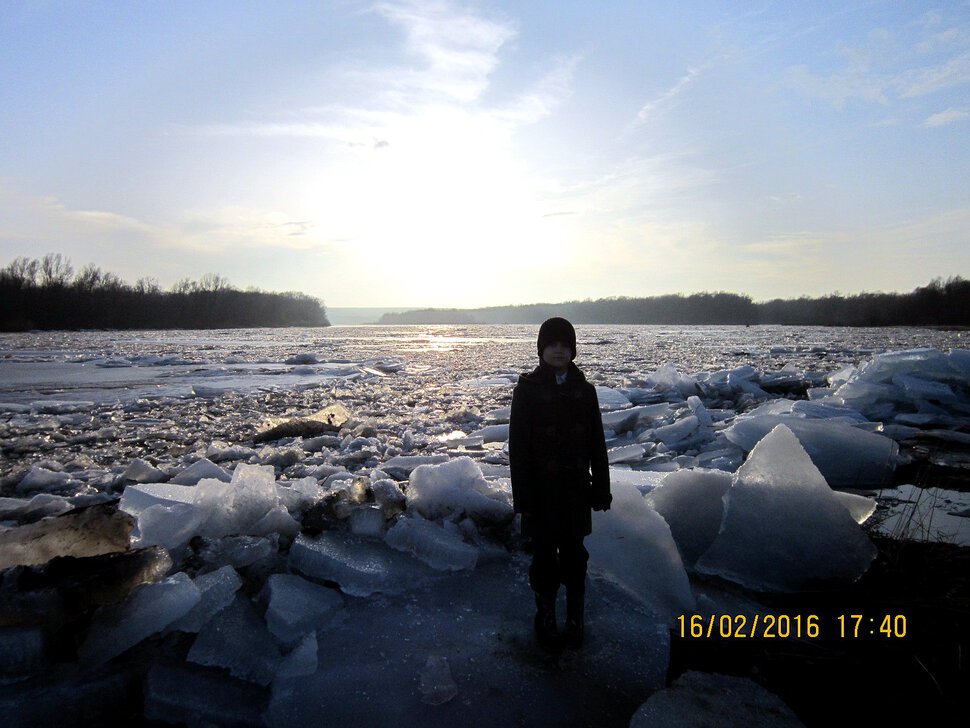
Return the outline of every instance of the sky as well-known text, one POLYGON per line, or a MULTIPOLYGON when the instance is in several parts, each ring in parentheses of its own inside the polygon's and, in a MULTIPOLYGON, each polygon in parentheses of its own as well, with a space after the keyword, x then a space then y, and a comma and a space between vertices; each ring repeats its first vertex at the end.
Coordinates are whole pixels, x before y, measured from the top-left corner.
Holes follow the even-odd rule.
POLYGON ((18 257, 62 253, 79 269, 89 262, 130 282, 148 276, 164 287, 215 272, 239 288, 308 292, 332 307, 469 307, 707 291, 745 293, 758 300, 868 291, 910 291, 934 278, 970 274, 970 1, 915 1, 578 0, 266 0, 1 0, 0 22, 0 267, 18 257))

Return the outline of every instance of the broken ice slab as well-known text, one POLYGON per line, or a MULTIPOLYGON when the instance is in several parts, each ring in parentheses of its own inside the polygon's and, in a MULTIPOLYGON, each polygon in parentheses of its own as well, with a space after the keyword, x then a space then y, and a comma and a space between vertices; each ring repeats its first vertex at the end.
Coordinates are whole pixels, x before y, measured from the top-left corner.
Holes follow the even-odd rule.
POLYGON ((889 481, 895 468, 898 446, 892 439, 831 419, 814 419, 777 415, 763 415, 754 417, 739 417, 724 433, 728 440, 749 451, 777 425, 784 424, 796 437, 826 481, 833 488, 856 488, 881 487, 889 481))
POLYGON ((697 394, 699 390, 697 382, 690 376, 681 374, 673 364, 668 362, 664 364, 646 377, 647 382, 656 389, 668 394, 675 394, 677 399, 682 399, 690 395, 697 394))
POLYGON ((203 562, 211 567, 219 567, 227 565, 240 569, 263 560, 268 560, 277 554, 279 547, 279 537, 276 533, 265 536, 227 536, 215 539, 202 539, 201 546, 197 549, 196 554, 203 562))
POLYGON ((632 484, 617 482, 611 485, 613 500, 610 511, 593 513, 593 533, 585 539, 590 556, 590 565, 624 588, 645 604, 669 617, 693 610, 694 603, 685 569, 669 527, 662 517, 650 507, 638 489, 632 484))
POLYGON ((162 471, 156 468, 146 461, 140 458, 135 458, 124 471, 121 476, 123 480, 144 483, 159 482, 167 479, 167 475, 162 471))
POLYGON ((261 716, 265 699, 251 684, 228 677, 223 671, 200 667, 192 664, 179 663, 174 665, 164 664, 154 664, 146 675, 144 687, 144 716, 147 720, 191 726, 263 726, 261 716))
POLYGON ((730 370, 720 370, 711 374, 704 380, 703 385, 704 390, 711 394, 727 397, 733 396, 739 393, 751 395, 758 398, 769 396, 757 383, 760 379, 760 373, 751 365, 744 365, 730 370))
POLYGON ((178 473, 172 478, 168 482, 172 484, 181 485, 195 485, 201 480, 205 478, 212 478, 226 482, 231 481, 231 474, 223 468, 206 458, 202 458, 178 473))
POLYGON ((171 503, 170 505, 156 504, 144 509, 138 516, 138 529, 131 543, 137 546, 160 546, 172 552, 178 557, 189 542, 201 529, 207 517, 207 513, 191 503, 171 503))
POLYGON ((135 519, 110 504, 102 504, 78 509, 0 532, 0 570, 19 565, 34 565, 43 564, 56 557, 70 556, 75 557, 92 556, 127 550, 135 519))
POLYGON ((439 464, 449 461, 448 455, 398 455, 388 460, 381 465, 381 469, 386 473, 392 477, 399 480, 403 480, 407 479, 412 471, 416 468, 422 465, 428 465, 439 464))
POLYGON ((694 415, 689 415, 678 420, 671 424, 659 427, 653 430, 652 440, 663 442, 666 445, 673 446, 694 436, 700 425, 698 417, 694 415))
POLYGON ((855 377, 869 382, 888 383, 897 375, 901 374, 939 382, 966 382, 961 370, 949 356, 934 348, 918 348, 902 351, 895 351, 876 355, 872 360, 861 367, 855 377))
POLYGON ((374 481, 371 485, 371 489, 376 503, 381 509, 386 519, 404 511, 406 506, 406 497, 400 487, 392 480, 385 478, 374 481))
POLYGON ((276 440, 286 437, 310 437, 324 433, 337 433, 351 417, 351 413, 341 404, 336 403, 305 417, 273 418, 267 421, 262 430, 255 435, 254 442, 258 443, 276 440))
POLYGON ((376 538, 384 537, 385 516, 381 506, 361 505, 354 508, 351 513, 349 519, 350 530, 354 535, 376 538))
POLYGON ((494 442, 504 442, 508 440, 509 424, 492 424, 471 433, 469 437, 473 439, 480 437, 483 443, 494 442))
POLYGON ((875 510, 877 503, 874 499, 858 494, 840 491, 833 491, 842 505, 846 508, 850 515, 857 523, 861 524, 866 522, 875 510))
POLYGON ((731 485, 732 474, 717 470, 685 469, 666 474, 659 486, 646 495, 646 500, 666 521, 686 567, 691 568, 700 556, 707 550, 717 537, 723 515, 722 497, 731 485))
POLYGON ((910 400, 930 400, 942 403, 951 403, 956 401, 957 397, 953 390, 948 384, 926 380, 918 377, 898 373, 892 376, 892 383, 901 389, 910 400))
POLYGON ((629 444, 611 448, 607 452, 608 463, 612 464, 633 461, 638 461, 643 458, 645 451, 644 447, 639 444, 629 444))
POLYGON ((137 517, 151 506, 160 504, 168 506, 175 503, 190 504, 194 502, 197 492, 194 485, 178 485, 170 483, 148 483, 127 486, 122 494, 118 509, 137 517))
POLYGON ((70 510, 74 507, 67 497, 46 493, 39 493, 30 498, 8 498, 0 497, 0 521, 9 521, 32 522, 44 517, 58 515, 70 510))
POLYGON ((287 483, 277 482, 277 493, 280 501, 291 514, 302 512, 322 498, 323 493, 316 479, 312 477, 306 477, 287 483))
POLYGON ((250 601, 238 593, 230 605, 215 615, 197 636, 187 656, 188 661, 203 665, 225 668, 233 677, 266 686, 272 681, 282 656, 279 649, 264 623, 250 601))
POLYGON ((602 411, 609 411, 631 407, 631 401, 620 391, 604 386, 596 386, 595 388, 599 406, 602 411))
POLYGON ((469 457, 460 457, 438 465, 421 465, 412 472, 407 493, 408 508, 414 508, 422 516, 430 519, 441 518, 464 513, 477 520, 500 522, 511 519, 513 515, 512 507, 485 479, 478 464, 469 457))
POLYGON ((277 533, 293 537, 300 527, 282 504, 272 467, 241 464, 234 469, 230 484, 207 477, 194 486, 182 486, 165 483, 128 486, 122 497, 121 508, 138 516, 137 542, 144 545, 157 544, 172 549, 182 548, 195 534, 215 539, 229 534, 266 535, 277 533))
POLYGON ((657 404, 638 406, 625 409, 602 413, 603 428, 612 430, 618 434, 634 429, 647 420, 657 419, 670 413, 670 405, 666 402, 657 404))
POLYGON ((646 493, 658 486, 666 474, 652 471, 624 469, 623 467, 611 467, 609 470, 611 484, 617 483, 621 483, 635 486, 641 493, 646 493))
POLYGON ((52 491, 72 489, 77 484, 73 479, 70 473, 59 471, 54 471, 38 466, 34 466, 21 478, 16 487, 17 493, 27 493, 39 491, 52 491))
POLYGON ((491 424, 508 424, 511 414, 511 407, 503 407, 487 412, 484 416, 485 422, 491 424))
POLYGON ((699 425, 704 426, 709 426, 713 425, 713 419, 703 404, 699 397, 695 395, 692 395, 687 398, 687 402, 691 410, 697 418, 699 425))
POLYGON ((304 635, 293 650, 283 657, 277 670, 274 680, 300 677, 314 674, 318 668, 318 642, 316 632, 312 631, 304 635))
POLYGON ((724 496, 724 515, 719 534, 711 546, 696 562, 695 568, 702 573, 718 575, 753 589, 767 591, 796 591, 827 583, 855 581, 867 570, 876 554, 876 549, 825 480, 791 430, 786 425, 779 425, 760 441, 735 475, 731 487, 724 496))
POLYGON ((166 627, 189 612, 200 600, 199 589, 183 571, 156 583, 143 585, 134 590, 124 603, 102 607, 95 613, 87 638, 79 650, 79 660, 89 666, 104 663, 166 627))
POLYGON ((386 534, 385 539, 390 546, 398 550, 410 553, 434 569, 455 571, 475 568, 479 553, 477 548, 464 542, 460 535, 445 529, 442 525, 425 520, 419 517, 411 518, 400 518, 386 534))
POLYGON ((193 581, 200 593, 200 600, 192 609, 181 618, 172 623, 168 629, 186 632, 198 632, 212 617, 231 603, 236 593, 242 585, 242 580, 233 567, 227 565, 217 570, 197 576, 193 581))
POLYGON ((396 551, 382 542, 326 530, 313 540, 300 534, 291 546, 288 563, 292 569, 312 579, 336 583, 344 593, 354 596, 368 596, 376 592, 399 593, 415 588, 435 577, 436 572, 410 555, 396 551))
POLYGON ((254 449, 238 444, 231 445, 218 441, 213 441, 207 448, 205 452, 205 458, 215 463, 238 460, 248 460, 258 454, 254 449))
POLYGON ((338 591, 309 581, 297 575, 283 574, 272 574, 268 580, 264 591, 268 594, 268 605, 266 613, 267 626, 275 638, 284 646, 291 646, 303 639, 307 632, 312 632, 326 627, 336 612, 343 607, 344 599, 338 591))

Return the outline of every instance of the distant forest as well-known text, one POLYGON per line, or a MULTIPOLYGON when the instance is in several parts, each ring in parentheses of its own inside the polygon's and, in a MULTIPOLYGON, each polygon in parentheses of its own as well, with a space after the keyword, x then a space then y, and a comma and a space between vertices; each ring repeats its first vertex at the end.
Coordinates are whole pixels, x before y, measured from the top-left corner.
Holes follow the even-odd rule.
POLYGON ((134 285, 124 282, 116 275, 89 264, 76 273, 68 258, 51 253, 40 259, 18 258, 0 270, 0 330, 7 331, 96 328, 120 329, 215 328, 299 326, 329 326, 325 307, 318 299, 298 292, 273 293, 252 289, 240 291, 219 275, 207 274, 197 281, 182 279, 165 292, 153 278, 141 278, 134 285))
POLYGON ((537 304, 466 309, 428 309, 384 314, 378 322, 382 324, 537 324, 552 316, 563 316, 578 324, 754 325, 761 324, 847 326, 970 326, 970 281, 957 276, 944 281, 938 278, 910 293, 863 293, 851 295, 833 294, 818 298, 777 299, 755 303, 749 296, 723 292, 669 295, 641 298, 618 297, 551 304, 537 304))

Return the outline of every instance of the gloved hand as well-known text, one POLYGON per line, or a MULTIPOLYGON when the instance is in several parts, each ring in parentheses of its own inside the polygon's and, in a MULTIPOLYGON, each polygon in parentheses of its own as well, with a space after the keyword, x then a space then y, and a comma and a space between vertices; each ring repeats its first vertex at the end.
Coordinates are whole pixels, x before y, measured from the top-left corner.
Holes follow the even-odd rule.
POLYGON ((612 495, 608 492, 604 494, 592 494, 590 500, 591 508, 595 511, 606 511, 610 509, 612 499, 612 495))

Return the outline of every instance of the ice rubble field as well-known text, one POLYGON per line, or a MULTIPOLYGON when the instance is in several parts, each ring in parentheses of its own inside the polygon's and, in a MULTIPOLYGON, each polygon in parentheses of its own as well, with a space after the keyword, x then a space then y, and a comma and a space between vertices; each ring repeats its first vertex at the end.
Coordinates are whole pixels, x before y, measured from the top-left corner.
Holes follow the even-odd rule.
POLYGON ((615 506, 593 518, 587 648, 553 670, 532 647, 527 562, 512 514, 506 451, 508 404, 516 374, 534 363, 533 327, 388 327, 293 331, 48 334, 0 338, 0 425, 3 453, 0 547, 4 612, 21 616, 0 630, 0 670, 7 678, 0 704, 25 724, 78 705, 93 692, 119 704, 143 701, 144 716, 155 721, 276 726, 355 723, 507 725, 548 721, 551 704, 571 720, 625 726, 639 704, 665 684, 669 624, 679 614, 758 610, 757 602, 720 595, 711 577, 755 591, 794 591, 853 581, 865 572, 877 552, 862 527, 881 502, 884 528, 899 535, 970 543, 966 494, 886 487, 915 441, 944 454, 970 445, 970 357, 959 332, 755 328, 580 327, 579 362, 597 386, 609 448, 615 506), (57 555, 99 579, 95 597, 77 574, 66 588, 57 555), (77 651, 54 643, 68 633, 77 651))

